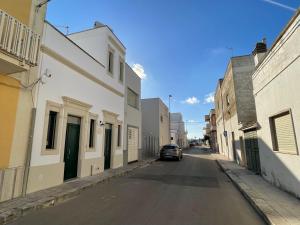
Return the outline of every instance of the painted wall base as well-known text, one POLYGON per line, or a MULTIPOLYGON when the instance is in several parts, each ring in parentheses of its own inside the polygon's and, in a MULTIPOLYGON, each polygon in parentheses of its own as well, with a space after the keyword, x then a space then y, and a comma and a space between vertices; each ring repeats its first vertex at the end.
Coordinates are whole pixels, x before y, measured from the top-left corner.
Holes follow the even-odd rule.
POLYGON ((28 181, 27 189, 27 193, 31 193, 37 191, 49 188, 63 183, 64 167, 64 163, 56 163, 58 164, 54 164, 38 166, 30 167, 28 181))

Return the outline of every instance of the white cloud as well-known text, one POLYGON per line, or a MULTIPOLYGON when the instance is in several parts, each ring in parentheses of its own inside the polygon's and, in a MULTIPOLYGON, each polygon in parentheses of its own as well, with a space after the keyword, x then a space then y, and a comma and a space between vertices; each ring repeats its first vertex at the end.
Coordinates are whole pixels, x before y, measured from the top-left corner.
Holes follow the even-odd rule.
POLYGON ((270 4, 272 4, 288 10, 294 11, 298 10, 297 9, 284 4, 280 3, 276 1, 270 0, 261 0, 270 4))
POLYGON ((214 103, 214 92, 212 92, 206 95, 205 96, 204 103, 206 104, 210 103, 214 103))
POLYGON ((194 97, 190 97, 183 101, 183 103, 190 104, 191 105, 198 104, 200 102, 197 98, 193 96, 194 97))
POLYGON ((228 49, 224 47, 218 47, 210 50, 211 54, 215 55, 219 55, 224 53, 228 51, 228 49))
POLYGON ((144 67, 140 64, 133 64, 133 67, 132 68, 135 73, 142 79, 146 79, 147 77, 146 73, 145 75, 144 67))
POLYGON ((193 123, 197 121, 190 119, 192 120, 189 120, 186 122, 193 123))

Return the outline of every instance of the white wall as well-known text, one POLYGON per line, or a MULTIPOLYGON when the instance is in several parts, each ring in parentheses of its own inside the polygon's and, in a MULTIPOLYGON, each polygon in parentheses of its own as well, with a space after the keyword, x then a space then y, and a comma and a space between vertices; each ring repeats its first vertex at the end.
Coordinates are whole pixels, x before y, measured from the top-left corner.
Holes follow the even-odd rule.
POLYGON ((258 130, 259 146, 262 175, 267 180, 299 197, 300 195, 300 159, 299 155, 300 133, 300 91, 299 87, 300 81, 300 47, 300 33, 299 29, 300 23, 299 11, 298 15, 277 43, 273 47, 267 56, 253 75, 253 82, 258 124, 262 127, 258 130), (269 117, 291 108, 295 133, 298 146, 298 154, 285 154, 273 151, 270 126, 269 121, 269 117))
MULTIPOLYGON (((42 53, 40 70, 41 76, 47 69, 53 77, 45 79, 47 83, 39 86, 36 118, 35 131, 33 139, 33 149, 32 153, 31 166, 44 165, 58 163, 62 154, 65 154, 61 148, 58 155, 41 155, 43 128, 44 130, 45 109, 47 100, 63 104, 62 96, 70 97, 81 101, 88 104, 92 105, 91 112, 99 115, 99 120, 103 121, 102 109, 119 114, 118 120, 124 121, 124 98, 109 90, 103 86, 87 78, 82 74, 67 65, 56 58, 45 53, 42 53)), ((42 45, 54 52, 58 55, 67 59, 109 85, 121 93, 124 93, 124 86, 106 75, 105 71, 103 66, 96 62, 51 26, 46 23, 42 45)), ((103 133, 99 132, 96 137, 97 141, 96 152, 85 152, 83 156, 87 159, 103 156, 103 133)), ((115 154, 122 154, 122 150, 118 150, 115 154)))

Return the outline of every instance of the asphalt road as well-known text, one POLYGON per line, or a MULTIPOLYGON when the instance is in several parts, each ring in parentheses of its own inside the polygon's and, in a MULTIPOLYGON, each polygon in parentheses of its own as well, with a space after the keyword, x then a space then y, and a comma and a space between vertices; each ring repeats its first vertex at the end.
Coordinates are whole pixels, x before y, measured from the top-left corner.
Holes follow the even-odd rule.
POLYGON ((27 215, 14 222, 13 224, 32 225, 137 225, 232 225, 248 225, 265 224, 217 165, 210 155, 205 151, 198 148, 194 148, 185 152, 184 158, 181 162, 173 161, 159 161, 149 166, 136 170, 128 176, 116 178, 106 183, 99 184, 92 188, 85 191, 78 197, 56 206, 40 210, 27 215))

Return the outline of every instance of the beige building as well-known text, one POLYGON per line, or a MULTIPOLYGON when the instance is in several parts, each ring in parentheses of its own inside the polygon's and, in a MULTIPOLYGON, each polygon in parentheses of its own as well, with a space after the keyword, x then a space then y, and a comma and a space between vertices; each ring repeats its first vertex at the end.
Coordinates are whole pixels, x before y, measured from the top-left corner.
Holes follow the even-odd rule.
POLYGON ((212 150, 216 152, 218 151, 217 135, 216 124, 216 118, 215 109, 211 109, 209 115, 205 115, 205 122, 207 122, 205 129, 204 127, 205 132, 205 136, 206 134, 209 138, 209 144, 212 150))
POLYGON ((182 148, 186 148, 187 146, 187 133, 185 129, 185 124, 181 113, 171 113, 170 116, 170 122, 171 122, 170 126, 171 132, 170 131, 171 138, 171 142, 172 144, 176 144, 180 147, 182 148))
POLYGON ((215 95, 216 124, 217 128, 217 139, 220 153, 242 165, 246 165, 246 156, 244 142, 244 132, 240 130, 246 125, 256 120, 255 108, 251 78, 254 68, 254 60, 252 55, 246 55, 244 56, 232 57, 229 62, 223 79, 219 80, 216 90, 215 95))
POLYGON ((35 97, 36 89, 36 85, 42 81, 38 77, 38 68, 40 44, 46 8, 46 4, 39 4, 45 1, 34 0, 1 0, 0 5, 0 102, 0 182, 0 201, 4 201, 21 195, 25 190, 29 166, 31 144, 31 130, 35 116, 36 101, 35 97))
POLYGON ((158 98, 152 98, 148 99, 141 99, 142 119, 142 124, 143 150, 148 152, 146 153, 154 154, 158 153, 159 150, 162 146, 170 143, 170 135, 169 116, 169 112, 168 107, 164 104, 162 100, 158 98))
POLYGON ((275 185, 299 197, 300 197, 300 158, 299 154, 300 132, 300 57, 300 12, 299 9, 277 38, 267 54, 262 54, 257 61, 257 67, 252 77, 257 115, 257 119, 259 127, 258 132, 258 141, 260 153, 261 173, 264 178, 275 185))

